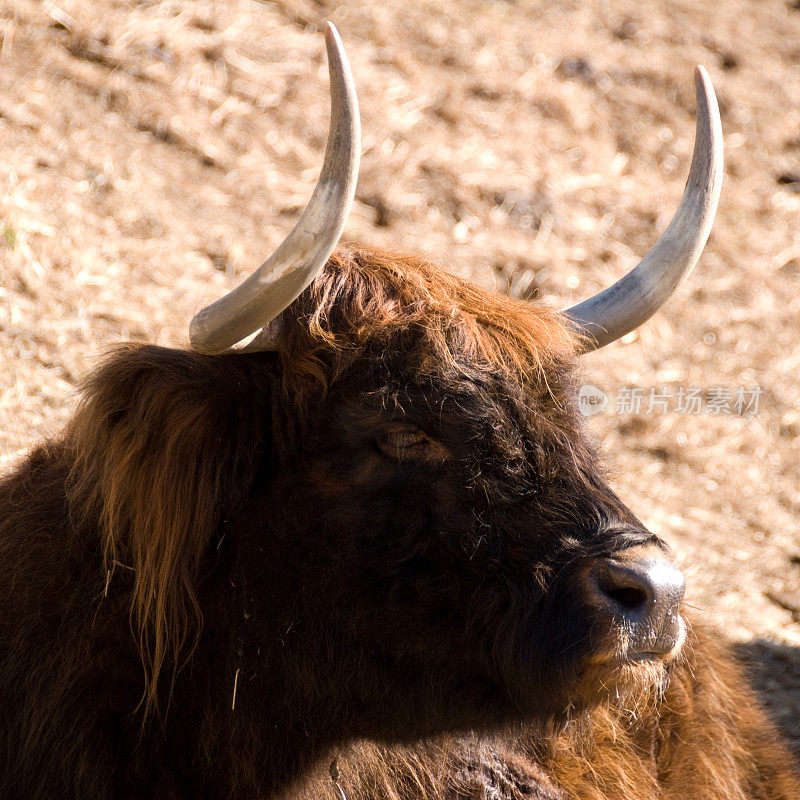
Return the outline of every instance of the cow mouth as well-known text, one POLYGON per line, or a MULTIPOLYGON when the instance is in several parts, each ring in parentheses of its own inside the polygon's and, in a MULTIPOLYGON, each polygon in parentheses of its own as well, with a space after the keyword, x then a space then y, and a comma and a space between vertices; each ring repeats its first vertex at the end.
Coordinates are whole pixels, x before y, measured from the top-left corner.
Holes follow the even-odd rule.
POLYGON ((598 665, 605 664, 612 666, 655 664, 669 664, 679 656, 686 640, 686 625, 679 614, 666 621, 661 630, 655 631, 644 626, 632 626, 624 622, 614 626, 603 638, 589 658, 589 662, 598 665))
POLYGON ((646 629, 643 634, 640 630, 628 635, 624 630, 620 636, 621 646, 620 659, 624 661, 659 661, 667 663, 675 659, 681 651, 686 638, 686 625, 679 613, 669 613, 661 628, 654 636, 646 629))

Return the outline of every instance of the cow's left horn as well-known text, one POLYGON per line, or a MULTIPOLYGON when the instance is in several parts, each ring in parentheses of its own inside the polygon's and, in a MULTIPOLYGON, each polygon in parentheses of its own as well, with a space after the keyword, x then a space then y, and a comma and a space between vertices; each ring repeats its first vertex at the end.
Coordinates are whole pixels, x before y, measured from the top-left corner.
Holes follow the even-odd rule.
POLYGON ((668 227, 654 247, 634 269, 610 287, 563 312, 574 318, 579 330, 587 336, 584 352, 592 351, 618 339, 636 328, 657 312, 673 293, 698 260, 710 232, 719 199, 723 172, 723 145, 719 109, 710 79, 704 67, 697 67, 695 77, 697 96, 697 114, 695 146, 688 181, 679 207, 668 227))
MULTIPOLYGON (((263 265, 234 290, 196 314, 190 325, 190 342, 196 350, 206 353, 221 353, 264 326, 281 312, 307 287, 322 268, 340 238, 354 198, 361 150, 359 110, 354 82, 342 43, 334 26, 328 22, 326 35, 331 97, 331 117, 327 147, 321 173, 310 201, 291 233, 263 265)), ((265 341, 261 350, 270 347, 265 341)))

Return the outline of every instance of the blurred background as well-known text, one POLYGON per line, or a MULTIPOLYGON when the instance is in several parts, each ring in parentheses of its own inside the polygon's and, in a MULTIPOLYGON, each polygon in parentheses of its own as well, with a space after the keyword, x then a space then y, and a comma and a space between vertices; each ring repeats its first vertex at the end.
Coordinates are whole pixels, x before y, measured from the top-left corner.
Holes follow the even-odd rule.
POLYGON ((690 162, 694 128, 693 67, 705 64, 718 91, 726 143, 726 178, 716 225, 699 266, 669 305, 636 333, 585 359, 585 381, 608 406, 587 421, 605 454, 617 490, 642 519, 671 543, 688 576, 694 616, 721 628, 753 668, 759 685, 783 728, 800 748, 800 386, 800 2, 777 0, 528 1, 500 0, 327 0, 123 2, 119 0, 4 0, 0 10, 0 466, 4 471, 35 441, 58 430, 74 407, 76 384, 111 344, 130 339, 185 346, 189 318, 259 264, 287 234, 312 190, 322 158, 328 125, 328 88, 322 29, 326 18, 337 23, 352 62, 362 106, 364 154, 357 198, 345 239, 420 254, 485 285, 562 306, 590 295, 619 277, 653 245, 677 207, 690 162))

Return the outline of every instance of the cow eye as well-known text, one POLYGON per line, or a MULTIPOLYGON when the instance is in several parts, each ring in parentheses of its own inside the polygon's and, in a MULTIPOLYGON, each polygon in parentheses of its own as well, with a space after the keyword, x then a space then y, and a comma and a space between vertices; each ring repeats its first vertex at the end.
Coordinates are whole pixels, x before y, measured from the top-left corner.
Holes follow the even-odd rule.
POLYGON ((418 427, 413 425, 397 425, 384 431, 376 438, 376 445, 379 451, 386 457, 394 461, 410 460, 431 462, 445 460, 447 452, 444 446, 434 440, 418 427))

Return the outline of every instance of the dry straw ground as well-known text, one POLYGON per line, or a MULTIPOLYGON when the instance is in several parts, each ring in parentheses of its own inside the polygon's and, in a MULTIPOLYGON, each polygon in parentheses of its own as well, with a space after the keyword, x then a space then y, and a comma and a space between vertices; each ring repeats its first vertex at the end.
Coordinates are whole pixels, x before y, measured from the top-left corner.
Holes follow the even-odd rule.
POLYGON ((700 266, 663 313, 626 340, 586 359, 587 379, 610 395, 610 408, 590 422, 615 471, 617 488, 642 517, 673 544, 690 577, 690 601, 748 654, 783 726, 800 742, 800 485, 800 386, 800 3, 783 0, 526 1, 522 0, 328 0, 122 2, 118 0, 4 0, 0 8, 0 439, 3 469, 37 439, 61 426, 74 402, 75 383, 109 345, 129 338, 181 345, 192 313, 261 261, 290 229, 317 176, 327 128, 327 81, 320 27, 327 17, 338 23, 351 58, 362 102, 365 149, 356 206, 347 230, 347 239, 427 254, 449 268, 511 292, 529 287, 558 303, 578 300, 618 277, 653 243, 678 203, 691 152, 694 106, 693 65, 706 64, 718 89, 726 137, 727 173, 718 220, 700 266), (756 415, 676 413, 679 389, 757 388, 762 391, 756 415), (626 386, 645 389, 641 410, 615 408, 626 386), (671 396, 668 412, 648 413, 650 388, 671 396))

